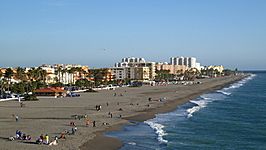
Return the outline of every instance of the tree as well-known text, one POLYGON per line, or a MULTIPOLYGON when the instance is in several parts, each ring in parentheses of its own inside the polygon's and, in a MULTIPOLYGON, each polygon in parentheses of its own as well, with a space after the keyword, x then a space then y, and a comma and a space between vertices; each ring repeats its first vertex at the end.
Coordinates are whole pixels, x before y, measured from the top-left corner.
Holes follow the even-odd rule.
POLYGON ((46 84, 47 71, 42 69, 40 70, 38 71, 40 71, 40 75, 42 79, 44 85, 45 84, 46 84))
POLYGON ((10 90, 11 78, 13 77, 14 73, 12 69, 11 68, 7 68, 5 73, 4 77, 8 79, 8 92, 10 90))
POLYGON ((26 89, 25 90, 26 84, 25 82, 19 82, 21 83, 17 83, 12 86, 12 90, 11 91, 15 93, 21 94, 25 93, 26 89))
POLYGON ((20 67, 19 66, 16 70, 16 74, 15 75, 16 79, 23 81, 26 81, 27 79, 26 72, 25 74, 25 69, 20 67))
POLYGON ((80 79, 76 81, 75 84, 76 86, 81 87, 89 87, 90 86, 90 82, 86 79, 80 79))
POLYGON ((185 71, 184 75, 184 79, 187 80, 193 80, 191 81, 195 80, 196 77, 200 75, 200 71, 199 70, 195 68, 191 68, 191 69, 185 71))
POLYGON ((0 71, 0 90, 1 94, 0 95, 4 94, 2 93, 3 91, 3 86, 4 82, 3 84, 3 78, 2 80, 3 74, 1 70, 0 71))
POLYGON ((32 68, 27 72, 28 82, 26 85, 27 86, 27 90, 26 90, 27 92, 34 91, 34 90, 42 87, 46 87, 46 82, 45 84, 47 73, 46 71, 39 67, 37 68, 32 68))
POLYGON ((156 70, 156 74, 157 74, 155 78, 157 80, 162 81, 166 81, 170 80, 174 78, 174 75, 172 74, 170 74, 170 70, 156 70))
POLYGON ((3 74, 1 70, 0 71, 0 80, 3 76, 3 74))

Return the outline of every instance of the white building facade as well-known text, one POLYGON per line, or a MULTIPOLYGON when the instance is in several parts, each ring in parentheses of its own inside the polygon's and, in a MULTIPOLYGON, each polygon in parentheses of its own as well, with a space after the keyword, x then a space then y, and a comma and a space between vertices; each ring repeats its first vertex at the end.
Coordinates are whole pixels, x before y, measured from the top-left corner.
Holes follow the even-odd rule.
POLYGON ((182 57, 171 57, 170 60, 170 64, 173 65, 184 65, 190 68, 200 68, 200 63, 197 63, 197 61, 195 57, 184 57, 180 56, 182 57))

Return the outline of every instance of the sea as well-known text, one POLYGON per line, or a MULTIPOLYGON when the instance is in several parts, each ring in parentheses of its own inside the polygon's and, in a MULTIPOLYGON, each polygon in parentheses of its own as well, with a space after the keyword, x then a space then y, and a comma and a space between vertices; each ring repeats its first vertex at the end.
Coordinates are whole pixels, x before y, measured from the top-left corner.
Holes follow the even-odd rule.
POLYGON ((114 131, 106 133, 107 136, 115 137, 119 139, 123 142, 123 146, 120 150, 266 150, 266 72, 253 72, 252 75, 225 88, 201 95, 195 99, 191 99, 189 102, 177 107, 176 110, 168 113, 157 114, 155 118, 142 122, 136 122, 132 121, 129 125, 125 125, 120 131, 114 131))

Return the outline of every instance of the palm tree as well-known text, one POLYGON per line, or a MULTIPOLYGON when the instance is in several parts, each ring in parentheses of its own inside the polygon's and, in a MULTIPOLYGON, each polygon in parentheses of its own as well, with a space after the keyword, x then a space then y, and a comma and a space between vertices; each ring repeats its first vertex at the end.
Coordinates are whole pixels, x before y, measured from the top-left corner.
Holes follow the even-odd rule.
POLYGON ((28 80, 26 79, 25 68, 18 67, 16 70, 16 74, 15 75, 16 79, 23 81, 24 81, 28 80))
POLYGON ((2 80, 3 74, 1 70, 0 71, 0 90, 1 94, 0 95, 2 95, 3 89, 3 78, 2 80))
POLYGON ((3 76, 3 74, 1 70, 0 71, 0 80, 3 76))
POLYGON ((8 82, 8 92, 10 90, 11 78, 13 77, 14 73, 12 69, 11 68, 7 68, 5 73, 4 77, 7 78, 8 82))
POLYGON ((81 67, 76 67, 76 69, 75 67, 77 74, 78 72, 79 78, 81 78, 82 68, 81 67))
POLYGON ((42 69, 38 71, 40 71, 40 74, 44 85, 46 83, 47 71, 42 69))
POLYGON ((29 83, 27 85, 27 92, 29 92, 35 89, 36 87, 37 89, 37 85, 35 84, 38 84, 34 81, 38 81, 42 80, 41 70, 42 70, 40 67, 36 68, 36 69, 32 67, 29 71, 28 69, 27 75, 29 83))

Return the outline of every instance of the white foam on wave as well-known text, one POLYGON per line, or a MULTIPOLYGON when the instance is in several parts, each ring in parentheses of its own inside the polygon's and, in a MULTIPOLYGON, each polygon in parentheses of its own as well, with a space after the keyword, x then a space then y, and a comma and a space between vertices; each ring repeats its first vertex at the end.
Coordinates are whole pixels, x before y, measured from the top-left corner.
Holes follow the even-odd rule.
POLYGON ((256 75, 255 74, 251 74, 251 75, 234 84, 233 84, 228 88, 238 88, 242 86, 248 81, 253 79, 256 75))
POLYGON ((128 142, 129 145, 134 145, 132 146, 138 145, 134 142, 128 142))
POLYGON ((242 86, 248 81, 252 79, 257 75, 254 74, 252 74, 246 78, 243 79, 237 82, 226 88, 221 89, 223 90, 218 90, 216 91, 225 95, 231 95, 230 91, 229 93, 228 90, 233 89, 240 88, 242 86))
POLYGON ((204 100, 200 100, 194 101, 196 100, 190 100, 190 102, 196 104, 196 106, 193 106, 193 107, 186 110, 187 114, 188 112, 187 117, 189 118, 193 116, 193 112, 194 113, 198 111, 202 108, 206 107, 208 102, 209 101, 204 100))
POLYGON ((228 96, 232 94, 229 92, 227 92, 223 90, 217 90, 217 92, 221 93, 228 96))
POLYGON ((155 132, 158 136, 158 138, 157 138, 159 142, 163 143, 167 143, 168 141, 164 139, 163 140, 163 136, 167 135, 167 134, 163 129, 165 126, 161 124, 153 122, 148 120, 149 121, 144 121, 144 123, 148 124, 151 128, 155 130, 155 132))
POLYGON ((203 96, 202 94, 200 97, 201 98, 205 100, 207 100, 211 99, 211 98, 203 96))
MULTIPOLYGON (((190 100, 191 103, 196 104, 196 105, 191 108, 190 108, 186 110, 187 114, 187 118, 189 118, 193 116, 193 112, 194 113, 198 111, 202 108, 206 107, 208 103, 212 102, 218 99, 212 97, 214 96, 211 95, 207 95, 205 94, 200 96, 201 99, 199 100, 190 100)), ((238 88, 242 86, 248 81, 252 79, 257 75, 253 74, 248 77, 238 82, 233 84, 230 86, 226 88, 220 89, 222 90, 217 90, 218 93, 222 93, 222 94, 227 96, 231 95, 230 90, 231 89, 233 89, 238 88)))

